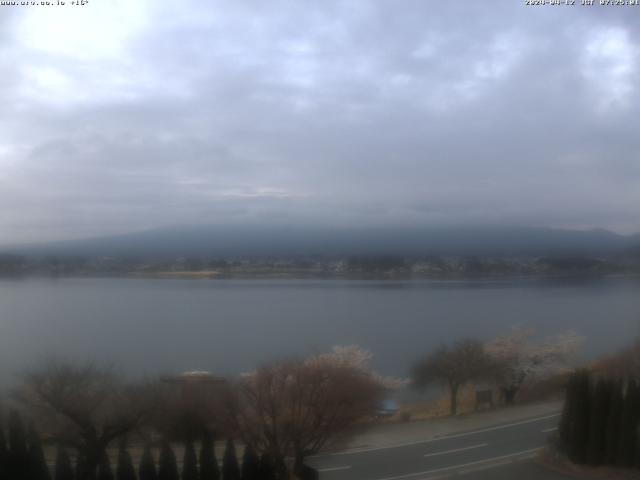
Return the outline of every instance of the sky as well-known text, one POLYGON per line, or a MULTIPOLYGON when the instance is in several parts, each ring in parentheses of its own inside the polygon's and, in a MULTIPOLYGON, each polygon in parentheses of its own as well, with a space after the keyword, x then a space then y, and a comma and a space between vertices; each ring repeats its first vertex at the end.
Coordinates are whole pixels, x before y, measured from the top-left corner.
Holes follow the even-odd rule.
POLYGON ((339 1, 271 0, 241 1, 89 0, 85 6, 0 6, 0 244, 91 237, 179 225, 222 224, 259 224, 350 226, 471 224, 512 224, 582 229, 605 228, 623 233, 640 232, 640 154, 638 77, 640 6, 525 6, 523 1, 441 2, 418 0, 339 1))

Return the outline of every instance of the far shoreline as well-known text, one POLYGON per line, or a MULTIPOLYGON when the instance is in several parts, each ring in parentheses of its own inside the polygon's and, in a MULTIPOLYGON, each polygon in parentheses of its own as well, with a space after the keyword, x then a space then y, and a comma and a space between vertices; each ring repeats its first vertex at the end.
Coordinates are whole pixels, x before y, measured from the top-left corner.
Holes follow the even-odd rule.
POLYGON ((317 272, 313 273, 293 272, 239 272, 197 271, 161 271, 159 272, 75 272, 63 273, 33 272, 18 274, 10 274, 0 275, 0 280, 53 279, 134 279, 161 280, 299 280, 333 280, 356 281, 383 281, 394 282, 428 280, 441 282, 454 281, 467 281, 472 282, 508 280, 584 280, 630 278, 640 278, 640 272, 594 272, 507 274, 471 274, 467 273, 453 274, 427 274, 423 273, 401 274, 364 274, 350 273, 338 274, 334 272, 317 272))

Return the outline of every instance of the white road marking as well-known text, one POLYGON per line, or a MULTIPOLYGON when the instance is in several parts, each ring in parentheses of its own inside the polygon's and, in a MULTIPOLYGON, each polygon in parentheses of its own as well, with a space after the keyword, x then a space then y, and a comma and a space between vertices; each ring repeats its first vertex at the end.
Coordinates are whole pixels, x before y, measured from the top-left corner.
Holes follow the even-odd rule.
POLYGON ((443 451, 427 454, 424 455, 424 457, 431 457, 435 456, 442 455, 459 452, 488 446, 488 444, 487 443, 483 443, 481 444, 465 447, 454 449, 443 451))
POLYGON ((397 480, 436 473, 443 472, 450 470, 462 469, 466 467, 492 462, 498 462, 513 458, 532 454, 541 450, 541 446, 540 448, 531 449, 509 454, 471 462, 435 469, 396 476, 380 478, 376 480, 397 480))
POLYGON ((550 428, 542 430, 542 433, 548 433, 554 431, 558 429, 558 427, 554 427, 550 428))
POLYGON ((549 415, 503 425, 457 434, 447 435, 440 437, 429 439, 403 443, 380 447, 367 448, 347 450, 340 452, 336 452, 324 455, 317 455, 324 457, 355 454, 363 453, 382 450, 398 448, 429 443, 462 437, 492 431, 509 428, 516 426, 532 423, 560 416, 561 412, 549 415))
POLYGON ((350 469, 353 467, 349 466, 339 466, 337 467, 331 467, 318 469, 319 472, 325 472, 338 471, 350 469))

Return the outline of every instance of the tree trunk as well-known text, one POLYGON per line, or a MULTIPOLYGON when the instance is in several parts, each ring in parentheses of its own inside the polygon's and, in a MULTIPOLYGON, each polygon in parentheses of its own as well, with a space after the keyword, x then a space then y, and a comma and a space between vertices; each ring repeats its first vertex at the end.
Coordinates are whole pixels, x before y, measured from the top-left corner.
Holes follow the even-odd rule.
POLYGON ((455 384, 451 384, 453 385, 450 385, 450 415, 455 416, 457 413, 457 405, 459 385, 455 384))
POLYGON ((503 387, 502 391, 504 400, 506 405, 509 406, 513 405, 515 402, 515 397, 517 393, 518 389, 517 387, 503 387))
POLYGON ((303 480, 318 480, 319 476, 318 472, 314 469, 304 464, 304 454, 300 452, 296 452, 295 457, 294 469, 294 473, 298 479, 303 480))

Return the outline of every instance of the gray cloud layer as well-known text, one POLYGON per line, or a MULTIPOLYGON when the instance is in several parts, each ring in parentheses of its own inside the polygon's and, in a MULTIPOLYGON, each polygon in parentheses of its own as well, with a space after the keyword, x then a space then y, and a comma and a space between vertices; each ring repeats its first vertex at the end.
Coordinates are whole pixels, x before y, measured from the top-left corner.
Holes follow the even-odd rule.
POLYGON ((639 231, 640 176, 637 84, 640 7, 524 7, 523 2, 325 1, 178 2, 93 0, 86 7, 1 7, 0 26, 0 108, 0 229, 3 243, 101 235, 181 223, 308 223, 334 225, 356 224, 521 223, 577 228, 604 227, 624 231, 639 231))

